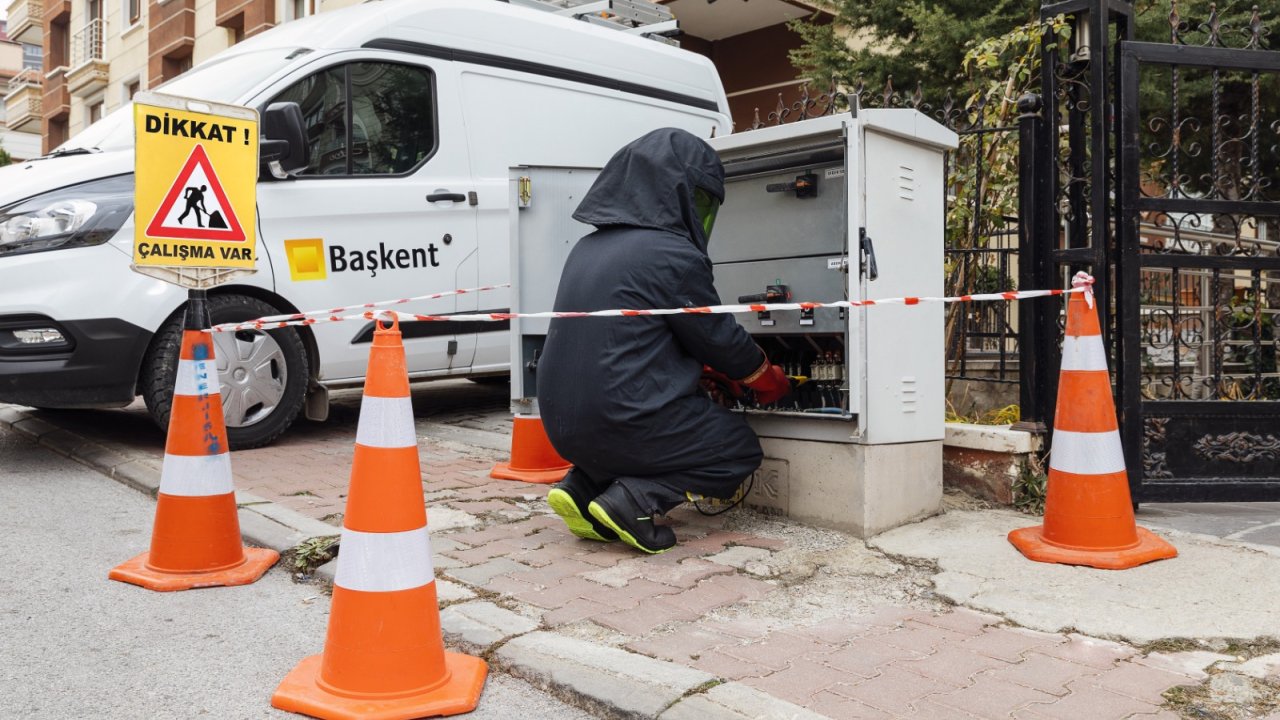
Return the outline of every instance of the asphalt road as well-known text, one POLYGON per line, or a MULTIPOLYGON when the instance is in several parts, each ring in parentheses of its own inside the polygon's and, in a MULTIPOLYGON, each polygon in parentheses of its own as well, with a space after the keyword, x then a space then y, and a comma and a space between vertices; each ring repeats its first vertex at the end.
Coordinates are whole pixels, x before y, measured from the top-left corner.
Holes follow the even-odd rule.
MULTIPOLYGON (((270 708, 269 698, 276 685, 298 660, 322 649, 330 599, 315 586, 296 584, 279 568, 251 586, 158 594, 107 579, 108 569, 147 548, 154 505, 148 497, 0 428, 0 656, 0 718, 297 718, 270 708)), ((462 717, 492 720, 547 717, 577 720, 591 717, 517 680, 491 674, 477 711, 462 717)))

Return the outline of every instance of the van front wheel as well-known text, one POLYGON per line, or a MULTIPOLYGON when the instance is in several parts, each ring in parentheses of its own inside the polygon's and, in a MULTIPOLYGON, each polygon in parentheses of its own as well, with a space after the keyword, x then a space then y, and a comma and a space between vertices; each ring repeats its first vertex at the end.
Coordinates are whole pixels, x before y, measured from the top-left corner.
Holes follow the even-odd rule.
MULTIPOLYGON (((256 330, 212 334, 219 379, 219 391, 230 447, 237 450, 263 446, 274 440, 293 423, 303 406, 309 375, 308 357, 302 341, 294 327, 267 331, 256 330)), ((183 313, 179 312, 169 319, 155 335, 144 361, 138 388, 154 421, 163 429, 167 428, 182 333, 183 313)), ((242 321, 281 313, 278 309, 261 300, 243 295, 230 294, 209 296, 208 305, 212 324, 242 321)))

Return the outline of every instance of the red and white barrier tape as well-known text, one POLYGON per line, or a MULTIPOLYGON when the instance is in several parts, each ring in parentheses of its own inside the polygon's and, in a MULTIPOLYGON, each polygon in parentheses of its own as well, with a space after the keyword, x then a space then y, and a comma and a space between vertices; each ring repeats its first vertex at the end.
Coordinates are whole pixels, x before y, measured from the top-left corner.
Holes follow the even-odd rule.
MULTIPOLYGON (((1082 271, 1073 278, 1071 289, 1034 290, 942 297, 905 297, 856 301, 774 303, 760 304, 740 304, 679 308, 651 309, 617 309, 583 312, 488 313, 464 313, 444 315, 426 315, 406 313, 391 310, 371 311, 344 316, 308 317, 315 313, 303 313, 284 319, 266 318, 240 323, 217 325, 211 332, 223 332, 254 329, 262 330, 347 320, 396 320, 403 322, 499 322, 516 318, 545 319, 597 317, 629 317, 692 314, 714 314, 806 310, 822 308, 852 308, 885 305, 915 305, 927 303, 954 303, 1008 301, 1082 293, 1091 307, 1093 278, 1082 271)), ((406 301, 393 301, 389 303, 376 303, 364 307, 379 307, 406 301)), ((458 294, 491 288, 479 288, 447 294, 458 294)))
POLYGON ((1083 292, 1085 301, 1089 309, 1094 309, 1094 296, 1092 288, 1095 282, 1095 278, 1083 271, 1079 271, 1072 279, 1073 290, 1083 292))
POLYGON ((256 329, 267 329, 297 325, 308 325, 326 322, 334 322, 364 318, 369 312, 350 315, 339 315, 361 307, 366 310, 446 297, 480 292, 511 287, 509 282, 495 285, 446 291, 415 297, 305 312, 263 317, 255 320, 238 323, 228 323, 212 327, 211 332, 223 332, 256 329))

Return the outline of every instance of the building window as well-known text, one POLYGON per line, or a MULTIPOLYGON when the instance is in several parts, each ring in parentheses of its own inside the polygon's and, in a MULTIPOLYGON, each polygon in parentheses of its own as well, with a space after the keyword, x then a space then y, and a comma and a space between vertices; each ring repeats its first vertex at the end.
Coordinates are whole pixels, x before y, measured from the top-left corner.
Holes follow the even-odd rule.
POLYGON ((163 81, 172 79, 192 68, 192 55, 187 55, 184 57, 165 57, 162 61, 162 76, 159 80, 153 81, 157 84, 163 81))
POLYGON ((140 20, 141 4, 141 0, 125 0, 125 13, 130 26, 137 24, 140 20))
POLYGON ((104 103, 101 99, 88 106, 88 123, 93 124, 103 117, 104 103))
POLYGON ((132 100, 135 95, 140 91, 141 84, 140 79, 135 79, 126 83, 124 87, 125 102, 132 100))
POLYGON ((23 52, 23 58, 22 60, 24 69, 41 69, 43 60, 43 48, 39 45, 27 44, 23 44, 22 48, 23 52))
POLYGON ((291 12, 290 19, 299 19, 311 15, 315 13, 315 0, 291 0, 290 8, 291 12))
POLYGON ((318 175, 382 175, 407 173, 420 165, 433 151, 436 143, 433 81, 431 71, 425 68, 391 63, 360 62, 326 70, 299 81, 276 97, 272 102, 297 102, 301 108, 310 146, 309 165, 301 174, 318 175))

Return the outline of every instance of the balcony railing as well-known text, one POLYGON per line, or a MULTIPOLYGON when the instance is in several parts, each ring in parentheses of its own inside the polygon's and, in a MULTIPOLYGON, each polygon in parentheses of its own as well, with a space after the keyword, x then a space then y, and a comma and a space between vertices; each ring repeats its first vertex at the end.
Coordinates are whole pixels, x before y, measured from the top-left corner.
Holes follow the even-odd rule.
POLYGON ((43 6, 41 0, 14 0, 8 6, 8 33, 11 39, 18 42, 33 44, 41 44, 43 36, 43 6))
POLYGON ((109 65, 104 57, 104 21, 96 18, 72 36, 72 64, 67 76, 67 81, 70 92, 80 97, 87 97, 96 93, 107 85, 109 78, 109 65))
POLYGON ((72 69, 77 68, 87 63, 104 60, 104 21, 100 19, 94 19, 72 36, 72 69))
POLYGON ((19 90, 29 87, 34 87, 38 90, 43 84, 43 73, 41 69, 37 68, 24 68, 9 81, 9 94, 13 94, 19 90))
POLYGON ((10 81, 9 90, 4 98, 4 102, 9 128, 22 132, 39 132, 42 110, 42 97, 43 75, 39 69, 29 68, 20 72, 10 81))

